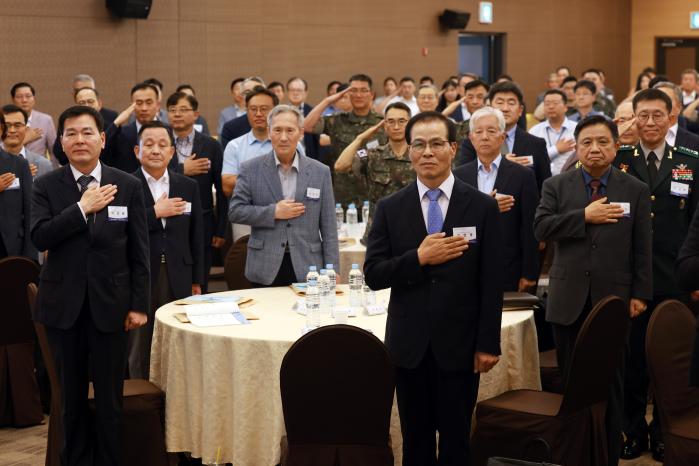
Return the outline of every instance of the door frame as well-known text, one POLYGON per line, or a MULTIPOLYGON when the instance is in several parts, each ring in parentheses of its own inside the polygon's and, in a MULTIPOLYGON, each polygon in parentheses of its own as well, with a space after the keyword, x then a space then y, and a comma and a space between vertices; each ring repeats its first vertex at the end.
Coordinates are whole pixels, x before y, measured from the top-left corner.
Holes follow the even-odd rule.
POLYGON ((691 37, 659 36, 655 36, 655 69, 658 74, 666 74, 666 62, 663 50, 669 48, 662 45, 665 43, 675 43, 682 47, 685 43, 689 47, 695 47, 696 52, 695 63, 699 64, 699 37, 695 36, 691 37))
MULTIPOLYGON (((507 33, 501 32, 480 32, 460 31, 458 34, 457 42, 461 37, 468 36, 489 37, 489 66, 488 72, 490 76, 482 76, 487 82, 494 81, 497 76, 503 73, 506 64, 505 62, 506 56, 505 52, 507 33)), ((457 58, 457 68, 460 55, 460 49, 457 58)))

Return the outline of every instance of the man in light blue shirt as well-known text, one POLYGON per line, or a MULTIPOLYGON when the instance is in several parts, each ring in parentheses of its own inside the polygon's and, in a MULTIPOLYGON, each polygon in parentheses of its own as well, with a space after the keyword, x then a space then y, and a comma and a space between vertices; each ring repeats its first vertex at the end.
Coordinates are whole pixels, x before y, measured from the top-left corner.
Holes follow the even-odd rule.
POLYGON ((477 158, 478 172, 478 190, 486 194, 492 195, 499 167, 502 159, 502 155, 498 155, 489 165, 489 167, 483 164, 480 158, 477 158))

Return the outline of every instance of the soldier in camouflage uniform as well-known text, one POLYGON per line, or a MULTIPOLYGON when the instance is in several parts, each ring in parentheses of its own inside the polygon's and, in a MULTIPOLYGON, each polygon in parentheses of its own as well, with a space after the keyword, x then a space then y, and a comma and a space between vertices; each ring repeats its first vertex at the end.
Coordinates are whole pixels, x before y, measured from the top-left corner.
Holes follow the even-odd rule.
MULTIPOLYGON (((344 91, 327 97, 317 105, 306 117, 304 127, 306 132, 317 134, 327 134, 331 139, 330 158, 326 161, 333 172, 333 185, 336 202, 341 203, 345 209, 351 202, 359 206, 367 196, 367 188, 364 180, 358 178, 352 173, 335 173, 333 167, 341 152, 360 134, 378 123, 382 120, 382 116, 372 110, 373 100, 372 82, 371 78, 365 75, 358 74, 353 76, 349 80, 350 86, 344 91), (353 111, 338 113, 322 117, 323 110, 343 97, 345 93, 349 93, 353 111)), ((386 143, 385 135, 379 134, 376 138, 366 142, 368 149, 386 143)))
POLYGON ((649 319, 656 305, 666 299, 677 299, 688 303, 688 294, 681 291, 675 279, 674 268, 679 250, 685 238, 699 198, 699 153, 683 147, 671 147, 665 140, 667 131, 671 124, 670 114, 672 107, 671 99, 659 89, 647 89, 634 96, 633 103, 640 140, 637 146, 626 146, 618 152, 614 162, 616 167, 648 184, 650 191, 653 238, 653 301, 648 302, 648 311, 633 320, 629 340, 630 352, 627 362, 627 373, 625 385, 625 395, 624 432, 627 438, 621 455, 621 459, 633 459, 647 446, 649 430, 653 457, 662 462, 663 446, 659 420, 655 414, 649 429, 645 421, 648 380, 645 359, 645 334, 649 319))
POLYGON ((369 219, 365 220, 367 224, 365 238, 368 233, 376 204, 380 199, 401 189, 417 179, 408 155, 408 147, 405 137, 405 128, 410 118, 410 109, 403 103, 397 102, 387 106, 385 113, 385 120, 374 126, 361 134, 342 152, 335 165, 335 173, 342 173, 351 170, 356 177, 365 181, 368 187, 369 213, 369 219), (370 139, 382 128, 388 136, 388 143, 369 149, 360 149, 370 139))

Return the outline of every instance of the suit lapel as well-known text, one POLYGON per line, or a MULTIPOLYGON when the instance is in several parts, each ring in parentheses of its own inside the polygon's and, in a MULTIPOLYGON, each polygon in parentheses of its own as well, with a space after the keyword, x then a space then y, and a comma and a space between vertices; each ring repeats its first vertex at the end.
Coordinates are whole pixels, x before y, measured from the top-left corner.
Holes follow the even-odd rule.
POLYGON ((458 179, 455 179, 451 197, 449 200, 449 205, 444 222, 442 231, 446 233, 449 237, 454 227, 459 227, 466 226, 459 224, 464 217, 464 216, 470 202, 470 197, 467 191, 466 185, 458 179))
POLYGON ((517 127, 514 134, 514 141, 513 148, 512 152, 517 156, 521 156, 528 155, 525 150, 525 143, 524 138, 521 133, 524 132, 518 127, 517 127))
POLYGON ((669 144, 666 144, 663 156, 658 172, 658 174, 654 183, 650 190, 652 192, 671 174, 673 163, 672 159, 670 158, 672 153, 669 144))
POLYGON ((649 186, 649 180, 647 167, 644 155, 640 145, 637 145, 633 156, 631 162, 632 167, 640 179, 649 186))
POLYGON ((270 189, 272 194, 276 201, 283 200, 283 195, 281 185, 277 171, 274 154, 275 153, 271 152, 266 155, 264 155, 265 159, 264 165, 267 172, 265 178, 270 189))
POLYGON ((69 164, 63 168, 64 172, 63 176, 61 178, 61 182, 67 187, 58 191, 58 193, 64 200, 66 204, 73 204, 79 202, 81 198, 81 194, 72 172, 69 164))
POLYGON ((478 182, 477 173, 478 169, 477 160, 467 164, 465 170, 465 182, 476 188, 478 187, 478 182))
MULTIPOLYGON (((97 212, 94 219, 94 224, 92 229, 93 237, 97 237, 107 219, 109 205, 104 207, 101 211, 97 212)), ((100 186, 104 186, 108 184, 115 184, 115 180, 113 174, 112 169, 106 165, 102 164, 102 172, 100 186)), ((110 205, 116 205, 116 196, 115 199, 110 205)), ((119 194, 117 190, 117 198, 119 194)))
POLYGON ((420 244, 427 234, 427 231, 421 205, 421 201, 419 197, 419 192, 417 188, 417 182, 413 182, 404 193, 405 198, 406 219, 413 219, 409 221, 410 225, 418 245, 420 244))
POLYGON ((299 160, 299 170, 297 176, 297 183, 295 199, 296 202, 303 202, 305 195, 306 190, 309 186, 310 180, 310 167, 306 160, 305 160, 298 152, 296 156, 299 160))
POLYGON ((496 189, 498 193, 506 194, 507 189, 506 189, 508 181, 512 173, 511 167, 509 165, 509 161, 502 157, 494 185, 494 189, 496 189))
POLYGON ((200 154, 204 153, 203 152, 203 148, 204 140, 201 135, 200 133, 195 131, 195 134, 192 146, 192 154, 196 154, 196 158, 201 158, 200 154))
POLYGON ((583 208, 587 206, 589 202, 587 191, 582 173, 579 171, 584 169, 580 168, 571 173, 570 179, 571 187, 570 186, 573 205, 571 209, 583 208))

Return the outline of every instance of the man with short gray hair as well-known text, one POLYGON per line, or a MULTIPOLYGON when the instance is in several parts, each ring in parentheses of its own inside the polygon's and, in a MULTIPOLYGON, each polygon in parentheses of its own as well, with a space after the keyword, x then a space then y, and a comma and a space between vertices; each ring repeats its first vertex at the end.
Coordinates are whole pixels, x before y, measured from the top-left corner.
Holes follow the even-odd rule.
POLYGON ((268 117, 269 135, 273 150, 266 154, 243 163, 237 178, 229 210, 230 222, 250 225, 252 229, 249 241, 245 273, 246 278, 256 286, 285 286, 305 279, 309 266, 322 267, 327 264, 332 264, 339 269, 339 255, 335 206, 330 170, 326 165, 302 155, 296 148, 304 133, 303 128, 304 118, 297 108, 286 105, 280 105, 273 108, 268 117))
POLYGON ((699 151, 699 137, 686 129, 687 125, 686 119, 681 115, 682 109, 682 91, 678 85, 668 81, 662 81, 655 84, 652 88, 660 90, 670 97, 672 104, 672 109, 669 116, 671 124, 666 135, 666 141, 672 148, 681 147, 695 151, 699 151))
POLYGON ((539 257, 538 244, 534 237, 533 223, 539 196, 534 172, 525 166, 511 161, 501 155, 500 149, 505 140, 505 117, 500 110, 489 107, 484 107, 471 114, 469 138, 476 151, 476 159, 453 170, 454 176, 468 183, 497 200, 503 229, 503 249, 505 257, 505 268, 502 275, 505 291, 527 291, 537 283, 539 272, 539 257))
POLYGON ((87 74, 76 74, 72 80, 72 90, 73 96, 79 89, 86 88, 96 88, 95 81, 93 77, 87 74))

